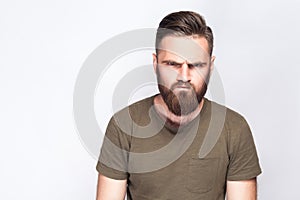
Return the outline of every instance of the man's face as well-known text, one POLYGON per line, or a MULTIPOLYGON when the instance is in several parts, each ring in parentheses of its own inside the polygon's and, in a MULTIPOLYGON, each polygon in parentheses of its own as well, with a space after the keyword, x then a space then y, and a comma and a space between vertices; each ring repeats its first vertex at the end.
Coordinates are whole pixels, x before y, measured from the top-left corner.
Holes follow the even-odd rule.
POLYGON ((157 76, 158 86, 163 99, 171 112, 178 116, 187 115, 196 109, 206 92, 210 74, 213 65, 214 57, 211 58, 208 53, 209 47, 207 41, 204 37, 183 37, 167 36, 161 40, 158 52, 158 55, 153 54, 153 62, 155 71, 157 76))

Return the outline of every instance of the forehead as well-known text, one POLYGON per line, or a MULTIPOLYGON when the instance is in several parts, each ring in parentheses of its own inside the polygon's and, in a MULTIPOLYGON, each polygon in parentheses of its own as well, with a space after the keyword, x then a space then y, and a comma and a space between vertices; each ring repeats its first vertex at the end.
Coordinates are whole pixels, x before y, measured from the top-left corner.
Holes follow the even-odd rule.
POLYGON ((181 36, 183 37, 173 36, 165 36, 161 41, 158 48, 159 48, 159 54, 160 58, 161 56, 165 57, 165 56, 174 58, 182 60, 188 60, 192 62, 204 60, 208 59, 209 57, 208 51, 209 47, 207 40, 203 37, 181 36))

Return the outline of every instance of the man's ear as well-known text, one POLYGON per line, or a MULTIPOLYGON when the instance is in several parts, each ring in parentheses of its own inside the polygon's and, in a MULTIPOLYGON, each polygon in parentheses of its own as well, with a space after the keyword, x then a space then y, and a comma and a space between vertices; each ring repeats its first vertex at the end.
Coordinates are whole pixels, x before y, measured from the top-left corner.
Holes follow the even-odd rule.
POLYGON ((211 74, 214 68, 214 62, 216 57, 215 56, 211 56, 210 67, 210 73, 211 71, 210 75, 211 74))
POLYGON ((152 55, 153 59, 153 65, 154 71, 156 74, 157 66, 157 56, 154 52, 152 55))

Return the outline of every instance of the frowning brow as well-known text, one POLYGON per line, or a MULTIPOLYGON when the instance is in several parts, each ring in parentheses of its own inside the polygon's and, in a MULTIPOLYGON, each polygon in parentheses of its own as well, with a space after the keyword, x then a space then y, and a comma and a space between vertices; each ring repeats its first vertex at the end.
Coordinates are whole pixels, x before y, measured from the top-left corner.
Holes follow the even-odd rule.
MULTIPOLYGON (((181 66, 185 63, 183 62, 177 62, 173 60, 164 60, 160 63, 167 65, 180 66, 181 66)), ((205 62, 197 62, 193 63, 188 63, 186 64, 190 67, 203 67, 207 65, 207 63, 205 62)))
POLYGON ((164 60, 160 63, 168 65, 172 64, 170 65, 181 65, 185 62, 179 63, 181 62, 177 62, 173 60, 164 60))

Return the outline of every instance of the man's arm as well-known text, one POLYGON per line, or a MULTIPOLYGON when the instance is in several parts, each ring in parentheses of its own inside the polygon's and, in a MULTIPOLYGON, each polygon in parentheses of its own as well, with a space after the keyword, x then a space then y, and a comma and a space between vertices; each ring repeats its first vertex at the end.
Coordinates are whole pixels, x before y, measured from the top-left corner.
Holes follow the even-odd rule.
POLYGON ((104 176, 99 173, 98 179, 97 196, 97 200, 124 200, 126 194, 127 180, 117 180, 109 178, 104 176))
POLYGON ((227 200, 256 200, 257 198, 257 189, 256 178, 252 178, 254 179, 239 181, 227 181, 227 200))

